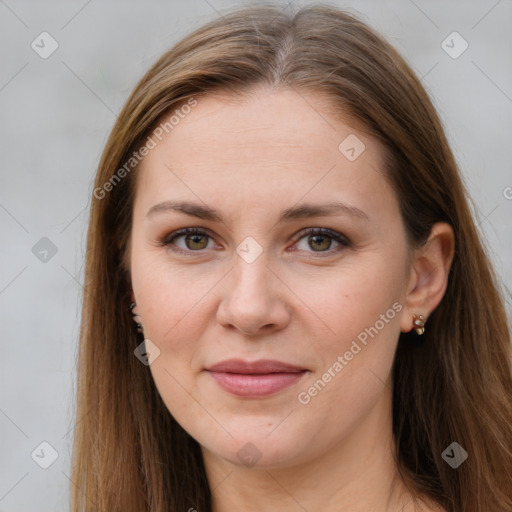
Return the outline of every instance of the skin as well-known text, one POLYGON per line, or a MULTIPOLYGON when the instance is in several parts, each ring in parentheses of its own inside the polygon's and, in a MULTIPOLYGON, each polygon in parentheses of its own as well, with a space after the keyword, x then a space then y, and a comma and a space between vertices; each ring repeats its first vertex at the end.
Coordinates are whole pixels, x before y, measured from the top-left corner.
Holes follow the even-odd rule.
POLYGON ((442 510, 431 504, 416 504, 396 474, 391 418, 392 382, 391 369, 399 335, 412 329, 412 313, 429 316, 442 299, 453 254, 453 232, 446 223, 435 224, 429 241, 421 250, 408 247, 397 198, 382 172, 383 146, 365 132, 330 115, 324 99, 316 94, 258 89, 242 99, 218 93, 199 98, 198 104, 144 159, 138 171, 130 250, 131 283, 146 337, 161 351, 149 368, 169 412, 200 443, 213 499, 213 510, 350 511, 442 510), (234 357, 250 360, 277 359, 309 370, 300 381, 274 395, 262 398, 237 397, 221 389, 204 367, 234 357), (298 400, 299 393, 307 391, 367 327, 373 326, 396 302, 402 307, 352 359, 306 405, 298 400), (277 222, 282 210, 302 204, 321 204, 336 200, 363 210, 368 220, 344 213, 277 222), (223 216, 223 222, 202 219, 171 210, 146 215, 150 207, 167 200, 188 201, 214 208, 223 216), (337 147, 351 133, 365 143, 365 150, 352 162, 337 147), (250 264, 235 251, 249 235, 259 244, 263 252, 250 264), (301 230, 326 227, 347 237, 352 244, 345 248, 332 238, 320 239, 301 230), (196 226, 208 232, 208 238, 182 236, 166 247, 161 242, 176 230, 196 226), (236 454, 244 447, 258 459, 256 465, 245 464, 236 454))

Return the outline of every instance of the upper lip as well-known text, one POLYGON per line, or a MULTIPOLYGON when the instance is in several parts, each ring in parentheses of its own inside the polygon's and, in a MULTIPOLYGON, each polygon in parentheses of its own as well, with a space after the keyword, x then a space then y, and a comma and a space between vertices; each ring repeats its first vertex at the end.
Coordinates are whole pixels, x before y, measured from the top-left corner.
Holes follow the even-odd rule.
POLYGON ((305 368, 301 368, 290 364, 274 360, 269 360, 247 361, 240 359, 230 359, 219 362, 205 369, 209 371, 216 372, 243 374, 258 374, 281 373, 296 373, 307 370, 305 368))

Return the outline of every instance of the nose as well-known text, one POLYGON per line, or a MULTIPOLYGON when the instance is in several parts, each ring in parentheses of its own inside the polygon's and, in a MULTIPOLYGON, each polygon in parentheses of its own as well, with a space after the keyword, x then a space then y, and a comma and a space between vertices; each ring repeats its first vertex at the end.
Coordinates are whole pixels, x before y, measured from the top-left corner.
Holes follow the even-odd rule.
POLYGON ((290 309, 286 301, 287 288, 272 269, 268 267, 266 258, 262 254, 255 262, 248 263, 238 256, 233 269, 226 277, 227 281, 225 291, 225 298, 221 301, 217 313, 217 320, 224 327, 238 330, 246 336, 256 336, 260 334, 265 334, 285 328, 290 320, 290 309))

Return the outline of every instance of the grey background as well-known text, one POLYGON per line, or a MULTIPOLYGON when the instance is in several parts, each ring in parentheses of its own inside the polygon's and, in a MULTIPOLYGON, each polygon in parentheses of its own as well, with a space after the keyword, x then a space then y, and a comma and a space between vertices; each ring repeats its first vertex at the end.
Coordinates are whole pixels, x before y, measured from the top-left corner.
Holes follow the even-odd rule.
MULTIPOLYGON (((0 360, 0 512, 39 511, 64 511, 68 509, 69 464, 74 423, 75 360, 78 335, 86 226, 94 173, 115 117, 136 82, 161 53, 191 30, 221 14, 227 7, 244 4, 220 0, 124 2, 92 0, 49 2, 0 0, 0 97, 2 150, 0 154, 0 223, 2 236, 0 294, 2 356, 0 360), (48 469, 41 469, 30 456, 43 440, 51 444, 60 455, 48 469), (43 30, 49 32, 60 46, 51 56, 43 60, 30 46, 43 30), (57 249, 55 255, 39 253, 49 243, 42 238, 47 237, 57 249)), ((511 156, 512 110, 512 4, 511 0, 448 1, 371 1, 331 2, 359 14, 388 38, 408 60, 434 99, 474 202, 479 226, 504 285, 512 289, 512 198, 511 156), (458 31, 470 46, 457 60, 450 57, 440 45, 451 32, 458 31)), ((49 460, 49 449, 38 449, 39 461, 49 460)))

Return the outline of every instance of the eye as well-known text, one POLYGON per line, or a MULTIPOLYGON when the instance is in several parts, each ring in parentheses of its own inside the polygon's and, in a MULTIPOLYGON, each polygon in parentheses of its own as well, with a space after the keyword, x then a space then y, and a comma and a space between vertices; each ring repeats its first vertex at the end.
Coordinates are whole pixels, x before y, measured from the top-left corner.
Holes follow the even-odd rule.
POLYGON ((326 228, 308 228, 308 229, 299 233, 298 243, 296 245, 301 250, 305 250, 312 249, 314 253, 326 253, 330 255, 334 252, 337 252, 342 249, 351 246, 351 242, 346 237, 339 233, 326 228), (331 249, 334 240, 338 247, 331 249), (301 248, 300 246, 301 240, 306 240, 301 248))
POLYGON ((203 230, 198 228, 185 228, 173 233, 162 241, 163 246, 173 245, 177 247, 178 252, 187 253, 200 251, 209 248, 208 245, 209 241, 212 240, 211 236, 203 230), (176 241, 182 239, 183 239, 181 243, 176 243, 176 241))
MULTIPOLYGON (((294 245, 292 251, 299 249, 307 252, 311 248, 313 253, 330 255, 344 248, 351 246, 351 242, 343 235, 335 231, 325 228, 308 228, 299 233, 296 237, 298 242, 294 245), (333 240, 339 247, 332 249, 333 240), (301 241, 308 239, 307 240, 300 248, 301 241)), ((190 255, 195 252, 201 252, 202 250, 212 248, 208 243, 214 239, 206 231, 200 228, 185 228, 172 233, 161 242, 161 246, 173 246, 172 250, 185 254, 190 255)))

